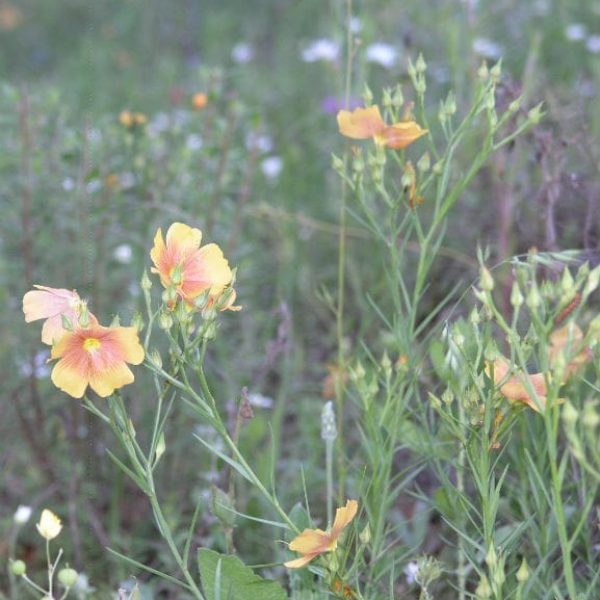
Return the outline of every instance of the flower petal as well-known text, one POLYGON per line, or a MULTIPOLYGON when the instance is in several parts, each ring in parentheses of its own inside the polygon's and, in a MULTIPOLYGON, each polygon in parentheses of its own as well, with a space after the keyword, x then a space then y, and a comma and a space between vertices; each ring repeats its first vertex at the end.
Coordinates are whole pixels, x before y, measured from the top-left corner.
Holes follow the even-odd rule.
POLYGON ((113 334, 117 339, 121 349, 124 362, 136 365, 140 364, 144 359, 144 350, 140 343, 137 329, 134 327, 118 327, 114 329, 113 334))
POLYGON ((66 359, 61 359, 54 367, 51 374, 51 379, 55 386, 74 398, 82 398, 88 384, 88 380, 85 373, 76 367, 76 365, 69 363, 66 359))
POLYGON ((358 508, 358 504, 356 500, 348 500, 345 507, 338 508, 336 511, 336 515, 330 534, 333 539, 337 539, 345 527, 353 520, 357 513, 358 508))
POLYGON ((202 233, 199 229, 191 227, 183 223, 175 222, 168 229, 166 237, 166 243, 167 247, 177 248, 181 256, 186 256, 190 253, 196 251, 200 246, 202 238, 202 233))
POLYGON ((320 553, 330 551, 331 536, 320 529, 306 529, 289 543, 289 549, 303 554, 320 553))
POLYGON ((124 362, 120 362, 105 370, 91 374, 89 383, 93 390, 101 397, 108 397, 117 389, 134 382, 134 375, 124 362))
POLYGON ((305 566, 320 554, 318 553, 311 554, 307 554, 299 558, 293 560, 287 561, 283 563, 285 567, 293 569, 296 568, 301 568, 305 566))
POLYGON ((367 108, 356 108, 354 111, 340 110, 337 116, 338 127, 341 134, 352 139, 368 139, 373 137, 386 128, 385 124, 381 116, 378 106, 375 105, 367 108))
POLYGON ((400 149, 409 145, 427 133, 429 131, 421 128, 415 121, 409 121, 407 122, 402 122, 386 127, 375 135, 375 139, 376 143, 395 149, 400 149))

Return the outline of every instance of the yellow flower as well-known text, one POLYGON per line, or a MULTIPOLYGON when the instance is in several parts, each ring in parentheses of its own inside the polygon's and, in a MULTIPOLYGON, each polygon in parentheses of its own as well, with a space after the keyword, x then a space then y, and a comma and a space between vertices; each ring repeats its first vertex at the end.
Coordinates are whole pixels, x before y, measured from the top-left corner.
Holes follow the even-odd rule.
POLYGON ((376 144, 395 149, 403 148, 409 145, 428 132, 421 128, 416 122, 411 120, 398 122, 389 126, 383 121, 378 105, 365 108, 357 108, 353 111, 341 110, 336 117, 341 134, 352 139, 367 139, 372 138, 376 144))
POLYGON ((67 318, 74 327, 78 326, 81 319, 85 317, 90 323, 97 323, 96 318, 87 311, 86 303, 79 296, 76 291, 33 285, 37 289, 28 292, 24 295, 22 304, 26 322, 42 319, 45 319, 41 338, 43 343, 50 345, 59 340, 66 332, 63 326, 63 317, 67 318))
POLYGON ((139 342, 137 329, 133 327, 104 327, 96 324, 86 328, 78 328, 71 332, 67 332, 52 348, 51 357, 60 359, 54 367, 51 376, 52 382, 59 388, 72 397, 81 398, 85 392, 88 385, 101 397, 108 397, 117 389, 134 382, 134 375, 125 363, 140 364, 144 358, 144 351, 139 342))
POLYGON ((57 537, 60 533, 62 529, 62 524, 60 519, 51 511, 45 508, 42 512, 39 523, 36 524, 37 530, 42 537, 49 541, 57 537))
MULTIPOLYGON (((174 286, 178 295, 192 308, 194 299, 209 289, 209 297, 213 302, 223 294, 232 281, 233 274, 219 246, 213 243, 200 247, 203 234, 200 230, 181 223, 173 223, 169 228, 166 235, 166 243, 163 238, 161 229, 158 229, 150 255, 155 266, 151 270, 159 275, 164 288, 174 286)), ((236 310, 231 305, 235 299, 233 291, 228 298, 227 309, 236 310)), ((174 303, 169 307, 174 309, 174 303)))
POLYGON ((205 108, 208 102, 208 98, 206 93, 199 92, 192 96, 192 105, 195 110, 201 110, 205 108))
POLYGON ((565 325, 557 329, 549 337, 550 345, 548 355, 549 364, 554 364, 562 353, 566 353, 570 359, 565 369, 564 374, 565 380, 574 374, 593 358, 593 354, 589 347, 585 346, 583 342, 584 335, 581 329, 575 323, 565 325))
POLYGON ((137 126, 145 125, 147 121, 147 117, 142 113, 138 112, 134 112, 127 110, 123 110, 119 115, 119 122, 125 127, 131 129, 137 126))
POLYGON ((285 562, 284 566, 288 568, 300 568, 305 566, 316 557, 324 553, 335 551, 337 548, 337 542, 342 532, 354 518, 357 512, 358 506, 357 501, 353 500, 348 500, 345 507, 336 509, 336 515, 332 528, 326 532, 320 529, 306 529, 289 543, 289 549, 301 553, 303 556, 297 559, 285 562))

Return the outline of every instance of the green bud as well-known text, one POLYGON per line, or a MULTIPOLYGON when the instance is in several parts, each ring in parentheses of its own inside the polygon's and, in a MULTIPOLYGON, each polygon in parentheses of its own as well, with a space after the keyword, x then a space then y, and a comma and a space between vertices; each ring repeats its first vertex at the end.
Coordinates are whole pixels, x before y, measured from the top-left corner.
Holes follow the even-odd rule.
POLYGON ((417 169, 422 173, 426 173, 430 168, 431 163, 430 158, 429 152, 425 152, 420 158, 417 163, 417 169))
POLYGON ((517 112, 519 109, 521 105, 522 99, 522 97, 518 97, 509 104, 508 111, 511 113, 517 112))
POLYGON ((561 288, 563 292, 568 293, 572 291, 574 284, 574 280, 568 268, 564 268, 561 279, 561 288))
POLYGON ((373 95, 368 85, 364 84, 362 97, 363 97, 364 102, 367 107, 373 104, 373 95))
POLYGON ((449 92, 445 104, 445 111, 448 116, 451 116, 455 114, 457 109, 456 100, 455 96, 453 92, 449 92))
POLYGON ((492 596, 492 591, 488 580, 486 576, 483 574, 475 591, 475 596, 477 600, 489 600, 492 596))
POLYGON ((72 332, 74 328, 71 320, 65 314, 61 313, 61 318, 62 328, 67 331, 72 332))
POLYGON ((471 324, 475 327, 476 327, 481 323, 481 319, 479 311, 475 308, 474 307, 469 316, 469 320, 471 324))
POLYGON ((490 570, 491 572, 497 564, 497 555, 495 549, 493 545, 490 545, 490 546, 486 555, 485 560, 486 563, 490 570))
POLYGON ((447 405, 451 405, 453 402, 455 397, 453 392, 449 389, 451 388, 446 388, 442 394, 441 400, 447 405))
POLYGON ((404 105, 404 99, 401 87, 399 84, 394 89, 392 96, 392 104, 394 108, 399 109, 404 105))
POLYGON ((527 306, 532 310, 538 309, 542 301, 537 285, 533 284, 530 289, 527 295, 526 302, 527 306))
POLYGON ((76 582, 78 578, 78 572, 71 568, 62 568, 58 573, 58 580, 64 587, 69 588, 73 586, 76 582))
POLYGON ((170 330, 173 325, 173 320, 170 314, 166 313, 167 312, 162 312, 159 316, 158 323, 160 328, 166 331, 170 330))
POLYGON ((409 60, 409 61, 407 69, 409 77, 413 80, 413 84, 415 82, 417 74, 415 67, 410 59, 409 60))
POLYGON ((405 189, 410 188, 413 183, 413 175, 411 171, 407 170, 403 174, 401 178, 401 186, 405 189))
POLYGON ((425 78, 422 77, 415 82, 415 90, 417 94, 421 95, 425 94, 426 90, 426 83, 425 78))
POLYGON ((597 289, 600 282, 600 265, 591 271, 587 279, 586 284, 584 288, 584 296, 588 297, 587 296, 597 289))
POLYGON ((567 427, 571 427, 574 426, 578 419, 579 413, 572 403, 568 399, 562 409, 561 414, 562 419, 567 427))
POLYGON ((25 574, 26 572, 26 565, 24 561, 20 560, 15 560, 10 563, 10 569, 12 573, 16 576, 21 576, 25 574))
POLYGON ((149 351, 148 357, 151 363, 159 369, 161 369, 163 365, 162 358, 159 352, 156 348, 154 348, 149 351))
POLYGON ((170 276, 172 285, 177 286, 181 284, 183 280, 182 275, 182 266, 179 262, 174 269, 172 271, 170 276))
POLYGON ((516 578, 519 583, 525 583, 529 578, 529 573, 527 561, 524 557, 516 574, 516 578))
POLYGON ((152 282, 149 277, 145 268, 140 282, 140 283, 142 290, 146 291, 150 290, 152 286, 152 282))
POLYGON ((366 545, 370 542, 371 538, 371 534, 369 525, 367 522, 367 524, 364 528, 359 534, 359 538, 360 542, 364 545, 366 545))
POLYGON ((423 73, 427 70, 427 65, 422 54, 423 53, 419 53, 417 60, 415 64, 415 68, 417 73, 423 73))
POLYGON ((165 440, 164 433, 161 433, 157 442, 156 448, 155 451, 155 464, 158 462, 164 453, 166 449, 166 444, 165 440))
POLYGON ((495 82, 500 76, 501 74, 501 61, 499 61, 491 68, 490 72, 490 75, 495 82))
POLYGON ((494 288, 494 280, 489 270, 483 265, 480 270, 480 282, 479 280, 480 288, 484 291, 491 292, 494 288))
POLYGON ((543 103, 541 103, 529 111, 528 115, 528 119, 533 126, 539 123, 543 115, 542 108, 543 103))
POLYGON ((489 72, 486 61, 483 61, 478 70, 477 73, 478 78, 482 81, 486 81, 489 77, 489 72))
POLYGON ((517 281, 513 281, 510 298, 510 302, 513 307, 516 308, 520 307, 523 303, 524 299, 517 281))
POLYGON ((119 315, 114 315, 111 321, 110 325, 111 329, 113 327, 120 327, 120 319, 119 315))
POLYGON ((362 173, 364 170, 365 165, 362 153, 358 153, 354 156, 353 160, 352 165, 353 170, 357 173, 362 173))
POLYGON ((137 310, 132 319, 131 325, 136 328, 137 331, 140 332, 144 329, 145 323, 143 318, 140 312, 138 311, 137 310))
POLYGON ((444 162, 445 161, 441 160, 437 162, 436 162, 432 169, 434 174, 439 175, 443 174, 444 166, 444 162))

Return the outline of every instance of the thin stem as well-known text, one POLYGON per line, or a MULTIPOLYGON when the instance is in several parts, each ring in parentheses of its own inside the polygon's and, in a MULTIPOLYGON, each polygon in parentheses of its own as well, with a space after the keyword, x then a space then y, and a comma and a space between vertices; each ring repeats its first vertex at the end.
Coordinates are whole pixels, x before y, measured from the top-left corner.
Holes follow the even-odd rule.
POLYGON ((326 482, 327 488, 327 519, 328 527, 331 527, 333 522, 333 460, 334 440, 328 438, 325 440, 326 446, 326 482))

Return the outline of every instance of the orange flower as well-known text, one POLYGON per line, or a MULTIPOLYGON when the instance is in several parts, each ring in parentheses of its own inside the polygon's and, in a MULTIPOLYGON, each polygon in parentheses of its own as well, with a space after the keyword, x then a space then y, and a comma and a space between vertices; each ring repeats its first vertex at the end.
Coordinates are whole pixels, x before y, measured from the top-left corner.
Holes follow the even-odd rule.
POLYGON ((521 402, 526 404, 534 410, 538 412, 545 407, 547 390, 544 376, 542 373, 530 374, 526 374, 519 370, 513 375, 509 377, 511 369, 510 364, 505 358, 500 358, 491 363, 487 363, 485 368, 487 376, 491 376, 491 370, 493 365, 493 370, 494 384, 499 385, 501 394, 511 402, 521 402), (530 395, 529 390, 535 390, 536 399, 530 395))
POLYGON ((303 554, 303 556, 297 559, 285 562, 284 566, 288 568, 300 568, 305 566, 315 558, 321 554, 337 550, 337 542, 342 532, 354 518, 357 512, 358 506, 356 500, 348 500, 345 507, 336 509, 336 515, 332 528, 326 532, 320 529, 306 529, 289 543, 289 549, 303 554))
POLYGON ((41 319, 46 319, 42 329, 42 334, 41 338, 43 343, 50 345, 59 340, 66 332, 63 326, 63 316, 70 320, 74 327, 79 325, 80 319, 86 315, 90 323, 97 323, 95 317, 87 311, 86 302, 81 299, 75 290, 60 289, 37 285, 33 286, 37 289, 28 292, 24 295, 22 304, 26 323, 41 319))
MULTIPOLYGON (((165 288, 174 286, 177 293, 189 306, 193 306, 193 300, 209 289, 209 297, 214 299, 219 297, 231 282, 233 274, 220 248, 215 244, 211 244, 201 247, 202 234, 200 230, 181 223, 173 223, 168 229, 165 242, 163 238, 161 229, 158 229, 150 255, 155 266, 151 271, 159 274, 162 283, 165 288)), ((173 303, 169 308, 175 308, 173 303)))
POLYGON ((414 121, 402 121, 388 126, 382 119, 378 106, 375 105, 367 108, 357 108, 353 111, 341 110, 336 117, 341 134, 352 139, 367 139, 372 138, 376 144, 396 149, 404 148, 412 143, 425 134, 427 130, 423 129, 414 121))
POLYGON ((144 351, 139 342, 137 329, 133 327, 105 327, 95 324, 87 328, 78 328, 71 332, 67 332, 52 348, 51 357, 60 359, 54 367, 51 376, 53 383, 72 397, 81 398, 85 392, 88 385, 101 397, 110 396, 115 390, 133 382, 135 377, 126 363, 138 365, 144 360, 144 351))
POLYGON ((201 110, 205 108, 208 102, 208 98, 206 93, 199 92, 192 96, 192 105, 195 110, 201 110))

